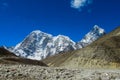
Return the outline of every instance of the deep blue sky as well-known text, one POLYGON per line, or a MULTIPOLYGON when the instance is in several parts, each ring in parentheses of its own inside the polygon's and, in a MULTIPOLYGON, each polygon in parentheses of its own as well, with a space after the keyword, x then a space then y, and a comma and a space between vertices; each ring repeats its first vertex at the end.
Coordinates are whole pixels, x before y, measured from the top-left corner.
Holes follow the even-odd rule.
POLYGON ((70 0, 0 0, 0 41, 0 45, 13 46, 22 41, 30 32, 34 30, 38 30, 38 29, 44 32, 56 35, 60 34, 68 36, 73 40, 75 41, 79 41, 94 25, 97 25, 105 29, 106 32, 110 32, 111 31, 118 26, 120 26, 120 0, 93 0, 92 4, 87 5, 82 8, 81 10, 79 9, 72 8, 70 2, 72 1, 70 0))

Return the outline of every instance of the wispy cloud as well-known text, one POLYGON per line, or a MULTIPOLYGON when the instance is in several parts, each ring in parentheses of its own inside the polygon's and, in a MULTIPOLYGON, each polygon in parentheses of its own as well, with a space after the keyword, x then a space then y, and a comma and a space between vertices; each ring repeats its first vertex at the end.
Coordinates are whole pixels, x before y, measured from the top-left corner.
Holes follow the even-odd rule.
POLYGON ((77 9, 81 10, 82 8, 92 3, 94 1, 92 0, 71 0, 71 7, 77 9))
POLYGON ((1 4, 5 7, 8 7, 8 3, 5 2, 1 4))
POLYGON ((0 3, 0 7, 1 9, 5 9, 9 6, 7 2, 5 1, 7 0, 1 0, 0 3))

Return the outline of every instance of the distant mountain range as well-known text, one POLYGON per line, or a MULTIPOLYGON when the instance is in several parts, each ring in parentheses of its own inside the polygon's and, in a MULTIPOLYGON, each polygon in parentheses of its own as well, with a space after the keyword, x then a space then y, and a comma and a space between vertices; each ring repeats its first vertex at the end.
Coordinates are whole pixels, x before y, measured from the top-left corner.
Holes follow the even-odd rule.
POLYGON ((75 42, 68 37, 63 35, 53 36, 50 34, 45 33, 39 30, 36 30, 32 32, 21 42, 14 47, 8 48, 8 50, 14 53, 18 56, 19 56, 31 59, 40 60, 45 59, 45 58, 56 54, 65 52, 70 51, 76 50, 84 47, 90 44, 94 41, 101 37, 101 36, 105 35, 105 33, 104 29, 100 28, 99 26, 95 25, 91 31, 86 34, 83 38, 83 39, 78 42, 75 42))

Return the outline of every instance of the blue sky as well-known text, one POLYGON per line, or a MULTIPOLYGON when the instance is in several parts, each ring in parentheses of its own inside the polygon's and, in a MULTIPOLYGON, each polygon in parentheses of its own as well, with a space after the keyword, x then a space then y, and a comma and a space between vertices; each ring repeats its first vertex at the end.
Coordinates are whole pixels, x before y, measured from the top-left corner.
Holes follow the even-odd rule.
POLYGON ((73 40, 75 41, 79 41, 94 25, 97 25, 105 29, 106 32, 109 32, 116 28, 116 27, 120 25, 120 4, 119 6, 120 0, 0 0, 0 45, 13 46, 22 41, 31 31, 36 30, 40 30, 44 32, 49 33, 53 35, 57 35, 60 34, 68 36, 73 40))

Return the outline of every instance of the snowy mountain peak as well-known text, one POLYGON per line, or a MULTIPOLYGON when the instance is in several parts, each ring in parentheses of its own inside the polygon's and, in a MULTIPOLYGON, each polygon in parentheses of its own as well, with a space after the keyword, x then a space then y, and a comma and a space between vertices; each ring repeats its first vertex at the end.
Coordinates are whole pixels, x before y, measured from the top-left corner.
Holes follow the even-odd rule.
POLYGON ((43 32, 39 30, 36 30, 32 31, 32 33, 37 33, 35 34, 43 33, 43 32))
POLYGON ((94 25, 93 29, 94 28, 95 29, 99 29, 100 27, 98 25, 94 25))
MULTIPOLYGON (((39 36, 47 36, 52 37, 52 35, 41 31, 39 30, 35 30, 31 32, 30 35, 34 35, 32 34, 39 36)), ((29 36, 29 35, 28 34, 28 36, 29 36)))
POLYGON ((74 50, 76 49, 75 46, 75 42, 73 41, 68 37, 63 35, 53 36, 50 34, 45 33, 39 30, 34 30, 36 31, 33 31, 20 43, 16 45, 13 51, 14 53, 15 51, 16 55, 29 58, 31 59, 35 59, 40 60, 46 58, 48 56, 50 56, 61 52, 70 50, 74 50))
POLYGON ((84 47, 88 45, 99 38, 100 37, 104 35, 105 33, 104 29, 100 28, 99 26, 95 25, 92 30, 85 35, 81 41, 76 44, 80 47, 78 48, 84 47))
POLYGON ((59 34, 57 37, 60 38, 58 37, 65 38, 70 38, 67 36, 59 34))
POLYGON ((82 38, 81 42, 86 42, 84 43, 88 42, 86 43, 90 42, 93 42, 94 41, 105 34, 105 33, 104 29, 100 28, 99 26, 95 25, 91 31, 87 33, 83 39, 82 38))
POLYGON ((67 40, 73 42, 75 41, 73 41, 67 36, 61 35, 57 35, 59 36, 55 36, 54 39, 58 39, 67 40))
POLYGON ((91 32, 97 32, 101 34, 105 32, 104 29, 101 28, 97 25, 95 25, 92 30, 91 32))
POLYGON ((49 56, 57 54, 61 52, 65 52, 67 51, 79 49, 84 47, 91 43, 103 35, 104 35, 105 31, 104 33, 104 29, 100 28, 99 26, 95 25, 91 31, 85 35, 85 36, 81 41, 77 43, 71 40, 68 36, 60 35, 56 36, 52 36, 51 34, 46 33, 39 30, 32 31, 25 39, 14 47, 13 50, 8 49, 13 52, 17 55, 19 56, 28 58, 33 59, 40 60, 45 58, 49 56))

